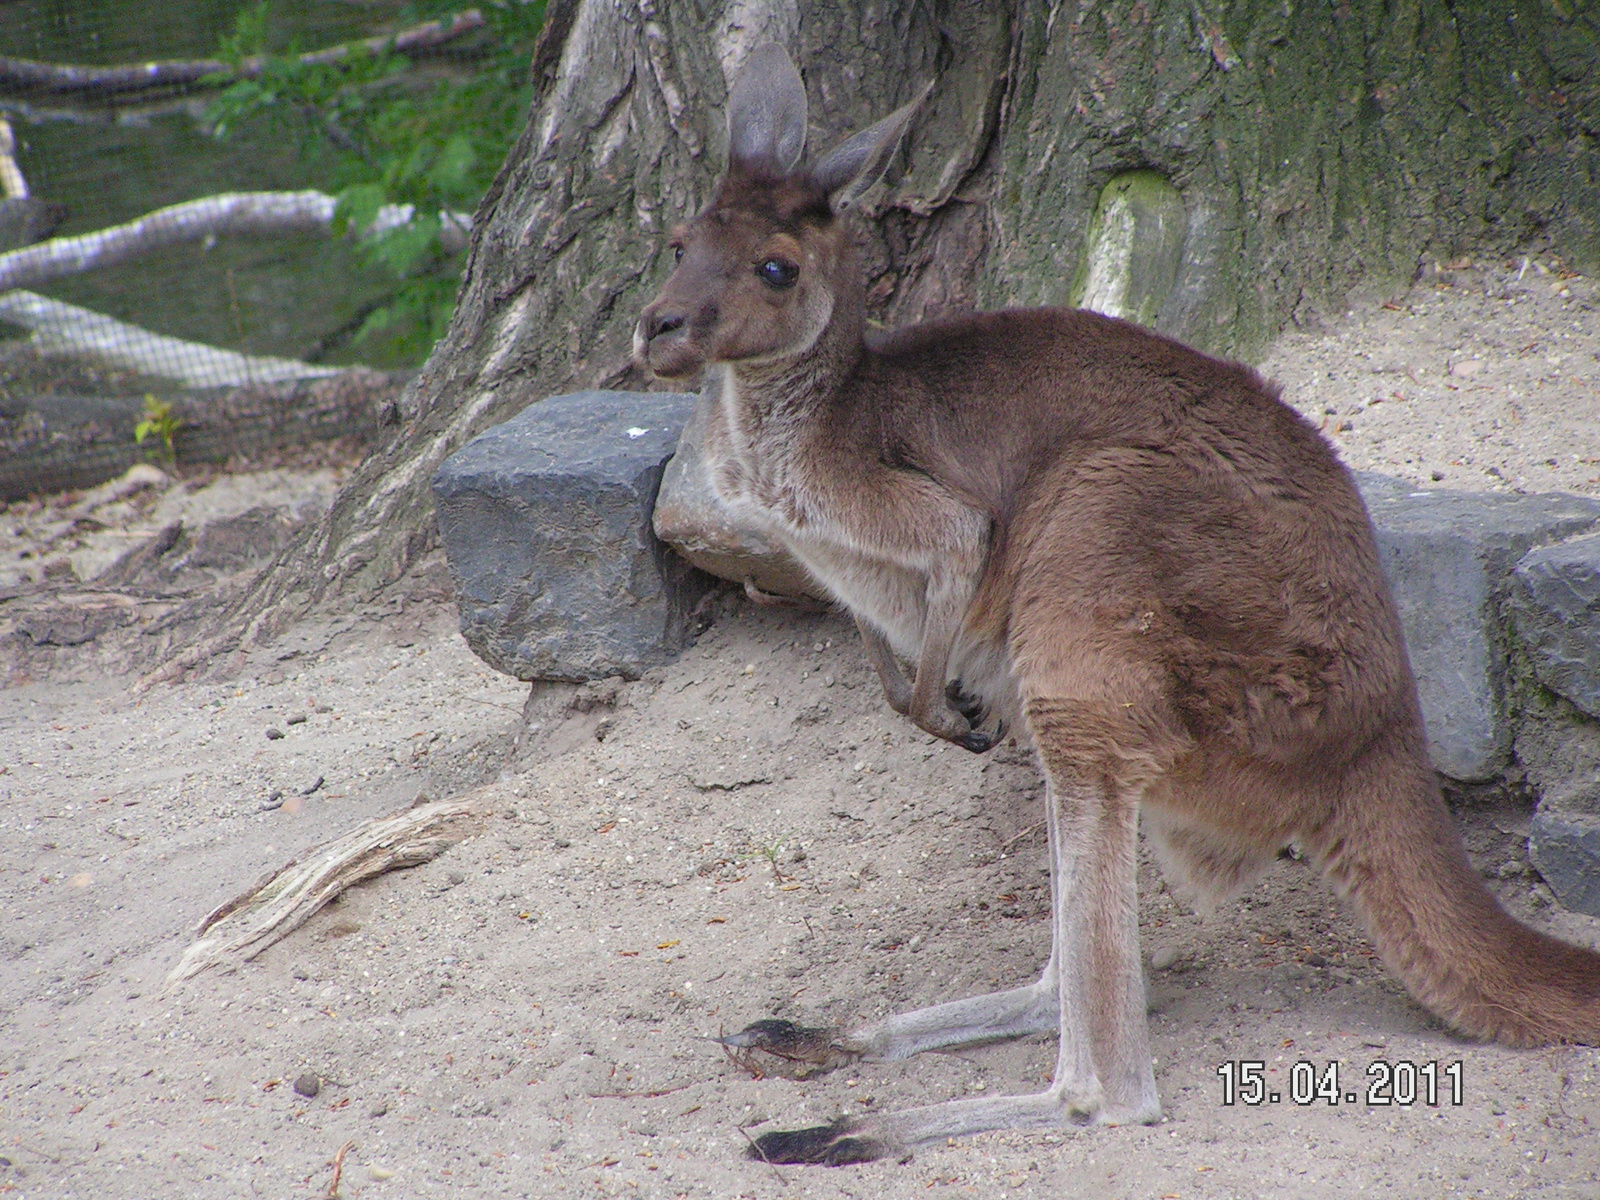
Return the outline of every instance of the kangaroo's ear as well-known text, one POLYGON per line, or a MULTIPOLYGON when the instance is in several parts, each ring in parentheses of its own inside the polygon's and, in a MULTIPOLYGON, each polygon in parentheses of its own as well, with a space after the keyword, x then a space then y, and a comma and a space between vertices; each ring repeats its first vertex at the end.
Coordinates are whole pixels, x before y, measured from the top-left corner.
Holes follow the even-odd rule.
POLYGON ((729 96, 730 165, 774 171, 785 176, 797 168, 805 149, 808 109, 803 80, 787 52, 777 44, 768 43, 751 51, 729 96))
POLYGON ((841 210, 851 205, 882 176, 913 117, 932 89, 931 81, 915 99, 886 118, 854 135, 828 153, 813 170, 813 178, 829 194, 834 210, 841 210))

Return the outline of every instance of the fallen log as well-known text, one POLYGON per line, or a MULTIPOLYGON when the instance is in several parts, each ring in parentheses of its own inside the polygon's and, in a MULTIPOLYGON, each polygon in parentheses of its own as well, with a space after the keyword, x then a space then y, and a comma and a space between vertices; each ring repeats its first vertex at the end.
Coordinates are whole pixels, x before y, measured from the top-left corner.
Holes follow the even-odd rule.
MULTIPOLYGON (((271 62, 267 56, 249 56, 234 64, 220 59, 175 60, 105 66, 61 64, 0 56, 0 90, 30 93, 110 95, 214 83, 222 84, 260 76, 271 62)), ((395 53, 417 53, 439 46, 484 26, 484 18, 476 8, 451 17, 423 23, 390 35, 379 35, 298 55, 299 62, 309 65, 336 63, 358 49, 375 54, 391 48, 395 53)))
MULTIPOLYGON (((53 238, 0 255, 0 290, 29 287, 71 274, 114 266, 156 250, 221 236, 279 236, 297 234, 329 234, 332 230, 337 203, 333 196, 310 190, 298 192, 257 192, 223 193, 165 207, 126 223, 77 236, 53 238)), ((471 225, 470 214, 441 212, 441 242, 452 253, 466 246, 471 225)), ((411 205, 384 205, 363 235, 381 233, 409 222, 415 213, 411 205)))
MULTIPOLYGON (((170 397, 171 415, 178 423, 173 439, 176 462, 184 465, 258 457, 275 450, 351 437, 368 442, 393 418, 395 402, 411 375, 356 368, 318 378, 195 390, 170 397)), ((151 459, 155 448, 149 440, 142 446, 134 441, 134 429, 144 413, 143 396, 0 396, 0 502, 90 486, 118 476, 131 465, 151 459)))
POLYGON ((40 355, 63 355, 96 360, 118 370, 168 380, 190 388, 234 386, 334 375, 342 368, 313 365, 290 358, 250 355, 162 335, 93 311, 18 289, 0 293, 0 320, 32 331, 31 348, 40 355))

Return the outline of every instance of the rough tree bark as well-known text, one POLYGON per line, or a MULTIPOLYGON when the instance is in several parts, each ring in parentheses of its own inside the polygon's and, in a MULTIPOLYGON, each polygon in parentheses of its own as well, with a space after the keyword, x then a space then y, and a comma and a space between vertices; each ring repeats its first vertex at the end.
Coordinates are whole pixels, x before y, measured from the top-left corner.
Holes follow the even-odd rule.
POLYGON ((536 96, 527 127, 475 217, 474 242, 453 324, 402 401, 403 425, 355 474, 332 509, 177 667, 272 632, 327 596, 369 594, 398 580, 434 542, 428 478, 469 436, 546 396, 586 386, 644 386, 627 361, 634 317, 666 271, 665 232, 707 198, 724 155, 727 80, 754 43, 785 42, 807 75, 815 145, 823 145, 904 103, 930 78, 939 83, 910 135, 899 173, 867 197, 865 239, 874 318, 900 324, 952 306, 1064 303, 1080 267, 1091 213, 1107 181, 1136 168, 1162 173, 1181 193, 1188 217, 1181 267, 1155 324, 1208 350, 1248 357, 1288 321, 1312 322, 1356 293, 1398 289, 1436 255, 1551 247, 1583 263, 1600 259, 1600 16, 1591 0, 1232 0, 889 0, 861 7, 818 0, 553 0, 534 64, 536 96))

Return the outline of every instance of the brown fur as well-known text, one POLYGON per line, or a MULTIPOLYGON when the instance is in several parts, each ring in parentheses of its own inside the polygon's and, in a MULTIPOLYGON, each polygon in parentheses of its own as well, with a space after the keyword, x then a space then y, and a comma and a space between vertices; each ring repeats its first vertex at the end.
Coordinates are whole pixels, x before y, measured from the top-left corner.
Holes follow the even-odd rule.
POLYGON ((1330 446, 1253 371, 1095 312, 1054 309, 981 313, 868 337, 853 243, 816 179, 802 172, 778 178, 736 162, 709 209, 678 235, 683 263, 640 320, 639 355, 662 373, 708 372, 706 451, 717 492, 767 524, 855 612, 893 704, 930 731, 980 750, 992 742, 947 705, 944 686, 965 664, 1001 664, 988 678, 960 680, 1034 741, 1061 825, 1057 908, 1084 907, 1085 919, 1058 915, 1057 949, 1089 957, 1089 1005, 1077 1015, 1063 989, 1058 1085, 1103 1091, 1105 1111, 1149 1115, 1136 1062, 1143 1035, 1124 1028, 1139 978, 1135 945, 1130 967, 1131 813, 1142 807, 1169 874, 1213 902, 1248 882, 1286 843, 1297 841, 1363 917, 1384 958, 1418 1000, 1468 1035, 1518 1045, 1600 1041, 1600 957, 1519 926, 1500 910, 1467 860, 1429 763, 1415 687, 1365 507, 1330 446), (796 284, 774 289, 757 272, 770 255, 800 266, 796 284), (894 653, 917 665, 908 685, 894 653))

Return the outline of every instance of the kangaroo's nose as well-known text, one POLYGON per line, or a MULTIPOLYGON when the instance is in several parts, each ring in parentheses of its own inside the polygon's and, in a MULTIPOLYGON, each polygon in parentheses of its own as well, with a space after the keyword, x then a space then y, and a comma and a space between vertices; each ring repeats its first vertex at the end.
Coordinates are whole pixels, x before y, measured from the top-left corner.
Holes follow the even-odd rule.
POLYGON ((685 325, 685 317, 681 313, 659 312, 646 312, 643 322, 643 331, 647 342, 653 340, 658 336, 678 330, 685 325))

